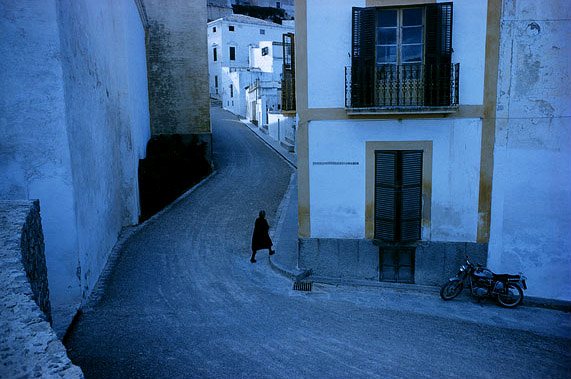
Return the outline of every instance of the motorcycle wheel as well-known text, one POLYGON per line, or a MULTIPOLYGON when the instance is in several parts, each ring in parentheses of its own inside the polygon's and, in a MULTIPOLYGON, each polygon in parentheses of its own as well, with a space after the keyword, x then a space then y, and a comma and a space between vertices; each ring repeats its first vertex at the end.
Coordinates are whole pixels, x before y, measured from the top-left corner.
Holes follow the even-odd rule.
POLYGON ((449 281, 442 286, 440 291, 440 295, 443 300, 450 300, 458 296, 462 290, 463 288, 463 282, 458 279, 454 279, 449 281))
POLYGON ((522 302, 523 298, 523 291, 519 285, 511 283, 508 283, 507 290, 505 294, 498 294, 497 299, 498 303, 503 307, 512 308, 518 306, 522 302))

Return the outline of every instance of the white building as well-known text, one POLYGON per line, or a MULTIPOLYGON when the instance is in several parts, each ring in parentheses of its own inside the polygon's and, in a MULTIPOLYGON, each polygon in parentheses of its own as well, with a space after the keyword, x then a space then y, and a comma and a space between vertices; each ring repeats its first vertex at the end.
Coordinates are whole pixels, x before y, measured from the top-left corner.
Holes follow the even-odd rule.
MULTIPOLYGON (((226 109, 230 109, 233 100, 236 108, 235 90, 238 89, 240 94, 250 82, 240 82, 248 84, 236 89, 239 74, 234 74, 234 78, 229 78, 229 73, 234 72, 252 71, 253 67, 250 61, 253 56, 250 49, 259 47, 260 41, 281 42, 283 33, 293 32, 293 28, 242 15, 232 15, 208 23, 209 70, 210 92, 211 97, 220 99, 226 109)), ((237 114, 246 115, 239 107, 237 114)), ((241 101, 245 101, 245 96, 241 101)))
POLYGON ((466 254, 500 272, 526 272, 531 296, 571 300, 571 216, 571 168, 569 124, 569 54, 564 36, 569 34, 569 4, 558 0, 544 6, 532 1, 458 1, 447 2, 392 0, 297 0, 296 93, 299 118, 297 141, 298 155, 300 266, 312 269, 316 275, 437 285, 455 272, 466 254))

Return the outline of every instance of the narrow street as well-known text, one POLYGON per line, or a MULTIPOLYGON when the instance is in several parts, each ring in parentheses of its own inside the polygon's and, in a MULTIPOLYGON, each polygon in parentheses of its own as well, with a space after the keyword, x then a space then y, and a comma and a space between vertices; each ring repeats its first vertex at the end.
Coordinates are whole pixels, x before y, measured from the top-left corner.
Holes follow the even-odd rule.
MULTIPOLYGON (((216 107, 211 109, 216 174, 183 200, 145 226, 126 243, 100 301, 82 314, 67 341, 70 357, 89 378, 189 378, 256 378, 457 377, 510 378, 533 377, 567 377, 571 366, 570 340, 547 329, 531 331, 475 322, 477 317, 447 317, 447 309, 480 309, 476 304, 444 303, 442 310, 433 314, 423 310, 423 296, 407 299, 406 293, 397 293, 382 299, 378 288, 360 288, 317 285, 313 293, 293 292, 291 282, 270 269, 266 250, 259 253, 258 264, 249 264, 250 242, 253 223, 260 209, 265 209, 271 226, 276 226, 276 211, 288 186, 292 169, 234 116, 216 107)), ((489 302, 480 308, 485 312, 514 320, 547 311, 526 309, 504 310, 489 302)), ((557 311, 548 320, 569 320, 569 316, 557 311)), ((431 296, 426 302, 443 303, 431 296)))

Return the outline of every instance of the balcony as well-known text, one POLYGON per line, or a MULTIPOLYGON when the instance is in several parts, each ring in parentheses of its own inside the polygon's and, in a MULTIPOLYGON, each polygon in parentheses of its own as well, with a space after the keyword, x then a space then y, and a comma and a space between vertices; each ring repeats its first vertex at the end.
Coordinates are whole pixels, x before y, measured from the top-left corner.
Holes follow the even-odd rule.
POLYGON ((285 112, 295 112, 296 108, 295 85, 295 79, 293 75, 289 75, 287 72, 283 77, 281 84, 281 92, 282 110, 285 112))
POLYGON ((454 64, 438 65, 409 64, 399 65, 386 65, 375 67, 345 67, 345 108, 349 114, 368 114, 435 113, 453 113, 458 109, 459 99, 459 63, 454 64))

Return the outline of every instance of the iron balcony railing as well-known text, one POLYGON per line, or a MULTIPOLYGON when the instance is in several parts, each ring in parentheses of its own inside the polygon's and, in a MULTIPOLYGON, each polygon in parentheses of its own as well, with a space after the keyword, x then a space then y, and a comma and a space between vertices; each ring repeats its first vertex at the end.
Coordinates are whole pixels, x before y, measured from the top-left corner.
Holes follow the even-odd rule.
POLYGON ((373 110, 405 111, 432 111, 440 109, 453 109, 459 105, 459 63, 455 64, 435 65, 412 64, 396 65, 385 65, 374 67, 345 67, 345 106, 349 109, 361 110, 365 108, 373 110))
POLYGON ((296 111, 295 83, 295 78, 291 75, 287 75, 290 73, 284 73, 281 83, 281 91, 282 111, 296 111))

